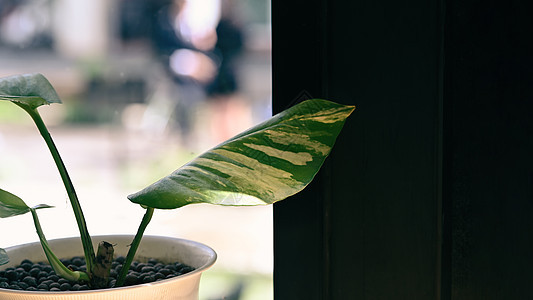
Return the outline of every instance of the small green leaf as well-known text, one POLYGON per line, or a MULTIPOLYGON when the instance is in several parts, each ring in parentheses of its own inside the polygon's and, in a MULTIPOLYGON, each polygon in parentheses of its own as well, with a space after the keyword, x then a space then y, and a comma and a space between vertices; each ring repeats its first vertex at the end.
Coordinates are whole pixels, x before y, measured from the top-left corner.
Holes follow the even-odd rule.
POLYGON ((1 248, 0 249, 0 265, 3 265, 8 263, 9 262, 9 258, 5 250, 1 248))
POLYGON ((54 103, 62 103, 56 92, 48 80, 41 74, 36 73, 32 74, 17 75, 1 78, 0 79, 0 100, 5 100, 14 102, 20 105, 26 106, 32 109, 34 109, 42 105, 54 103))
POLYGON ((283 199, 300 191, 311 182, 331 150, 347 118, 355 108, 320 99, 314 99, 300 103, 206 152, 164 178, 137 193, 128 196, 130 201, 151 207, 163 209, 171 209, 194 203, 208 203, 222 205, 253 205, 270 204, 283 199))
POLYGON ((5 218, 13 216, 27 213, 30 209, 25 203, 22 199, 4 190, 0 189, 0 218, 5 218))
MULTIPOLYGON (((8 192, 4 190, 0 189, 0 218, 5 218, 18 215, 24 214, 30 211, 30 209, 22 199, 15 195, 8 192)), ((39 204, 35 206, 32 208, 34 209, 50 208, 54 207, 44 204, 39 204)))
POLYGON ((43 204, 39 204, 31 208, 36 210, 38 209, 47 208, 52 208, 54 207, 49 205, 43 204))

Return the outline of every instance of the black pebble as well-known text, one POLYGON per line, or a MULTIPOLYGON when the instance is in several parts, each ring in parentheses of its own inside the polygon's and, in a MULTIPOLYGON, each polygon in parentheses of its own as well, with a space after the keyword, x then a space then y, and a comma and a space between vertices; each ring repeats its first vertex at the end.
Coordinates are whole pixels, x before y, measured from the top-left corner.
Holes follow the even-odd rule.
POLYGON ((127 275, 126 276, 125 280, 124 285, 132 285, 137 284, 138 279, 138 275, 136 274, 131 274, 131 273, 127 275))
POLYGON ((48 276, 48 272, 42 271, 40 271, 38 275, 39 280, 44 279, 46 279, 48 276))
POLYGON ((37 282, 36 278, 31 276, 26 276, 28 277, 23 278, 22 282, 26 283, 27 285, 35 287, 37 286, 37 282))
POLYGON ((155 279, 154 275, 148 275, 146 276, 142 279, 143 284, 144 283, 148 283, 156 281, 155 280, 155 279))
MULTIPOLYGON (((71 282, 57 275, 49 265, 41 262, 35 263, 25 259, 20 265, 14 268, 12 267, 0 271, 0 288, 34 291, 66 291, 89 290, 88 284, 84 283, 71 282)), ((147 283, 170 278, 180 275, 182 273, 190 272, 193 268, 180 263, 164 264, 154 259, 150 259, 147 263, 142 263, 137 261, 133 262, 125 281, 125 286, 129 286, 143 283, 147 283)), ((110 275, 109 287, 114 287, 118 276, 122 268, 122 264, 126 258, 122 256, 116 258, 112 264, 112 268, 110 275)), ((61 260, 70 268, 74 270, 78 269, 84 271, 86 267, 82 257, 74 257, 74 258, 61 260)))
POLYGON ((80 257, 76 257, 72 259, 72 264, 77 266, 80 267, 84 265, 85 263, 84 259, 80 257))
POLYGON ((49 272, 48 273, 53 271, 52 267, 48 265, 45 265, 41 267, 41 270, 45 272, 49 272))
POLYGON ((22 269, 24 269, 26 271, 30 271, 33 265, 33 263, 27 262, 28 263, 24 263, 20 265, 22 269))
POLYGON ((6 277, 9 281, 13 281, 18 279, 18 274, 17 272, 13 270, 10 270, 5 273, 5 279, 6 277))
POLYGON ((31 269, 30 268, 29 275, 33 277, 38 278, 40 273, 41 273, 41 269, 39 268, 35 268, 35 267, 31 269))
POLYGON ((144 266, 146 267, 142 267, 142 270, 141 268, 140 272, 145 273, 154 272, 155 270, 155 268, 150 266, 144 266))
POLYGON ((56 282, 54 282, 50 284, 49 285, 50 290, 52 290, 52 288, 59 288, 60 286, 60 284, 56 282))
POLYGON ((173 273, 173 271, 169 269, 165 268, 163 268, 159 270, 158 273, 160 273, 166 276, 172 273, 173 273))
POLYGON ((21 288, 19 289, 25 290, 30 286, 24 282, 18 282, 17 285, 21 288))

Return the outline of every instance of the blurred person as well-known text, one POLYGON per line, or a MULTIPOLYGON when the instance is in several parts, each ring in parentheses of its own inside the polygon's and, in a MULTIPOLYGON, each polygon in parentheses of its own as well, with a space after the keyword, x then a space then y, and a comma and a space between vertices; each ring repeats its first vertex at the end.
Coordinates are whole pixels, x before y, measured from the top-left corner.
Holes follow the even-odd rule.
POLYGON ((206 99, 205 85, 212 80, 217 68, 216 62, 210 55, 216 39, 215 28, 218 18, 217 0, 196 0, 192 1, 182 0, 167 1, 162 0, 151 3, 153 12, 152 17, 150 37, 154 51, 158 60, 162 65, 173 84, 167 92, 169 100, 173 102, 173 116, 177 123, 184 139, 189 140, 188 136, 192 130, 193 116, 194 109, 206 99), (203 9, 205 15, 198 9, 210 2, 215 2, 203 9))
POLYGON ((228 0, 222 0, 220 20, 217 25, 215 34, 217 38, 213 51, 219 62, 218 71, 215 77, 206 87, 209 96, 215 96, 232 94, 238 90, 236 71, 237 58, 243 53, 244 39, 241 26, 234 15, 234 5, 232 1, 228 0))
POLYGON ((249 105, 236 96, 239 88, 236 72, 237 58, 242 54, 244 46, 244 39, 241 27, 234 13, 235 4, 228 0, 183 0, 165 1, 159 0, 157 4, 159 7, 154 15, 151 38, 157 56, 177 86, 178 102, 175 113, 182 129, 188 130, 191 122, 189 112, 197 105, 206 100, 209 108, 208 117, 201 118, 210 120, 211 124, 210 129, 212 137, 217 141, 224 140, 251 123, 249 105), (238 121, 244 119, 245 125, 238 121))
POLYGON ((213 50, 214 55, 217 57, 219 63, 217 72, 213 80, 206 85, 206 91, 209 98, 212 103, 212 124, 211 129, 212 135, 217 143, 225 140, 252 125, 250 104, 239 96, 239 86, 237 73, 238 59, 243 52, 244 48, 244 37, 241 24, 235 14, 236 6, 232 0, 222 0, 220 19, 216 28, 216 32, 217 40, 213 50))

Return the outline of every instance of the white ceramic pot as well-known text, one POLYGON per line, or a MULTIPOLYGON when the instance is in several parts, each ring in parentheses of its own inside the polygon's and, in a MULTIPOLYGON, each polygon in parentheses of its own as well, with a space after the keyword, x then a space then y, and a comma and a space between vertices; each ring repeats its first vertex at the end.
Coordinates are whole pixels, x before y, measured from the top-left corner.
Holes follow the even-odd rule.
MULTIPOLYGON (((30 300, 34 299, 47 300, 76 300, 89 299, 94 300, 137 299, 141 300, 152 299, 163 299, 198 300, 198 295, 200 278, 203 271, 213 265, 216 259, 216 253, 208 246, 192 241, 168 237, 144 236, 137 252, 136 259, 141 261, 154 258, 164 262, 180 262, 195 268, 192 272, 176 277, 152 283, 125 287, 87 291, 65 292, 21 291, 0 289, 0 300, 30 300)), ((24 259, 29 259, 34 262, 46 261, 44 253, 39 242, 6 248, 11 263, 3 265, 0 269, 16 266, 24 259)), ((67 238, 48 241, 50 245, 56 255, 61 258, 68 258, 76 256, 83 256, 80 238, 67 238)), ((97 236, 91 237, 95 246, 101 241, 106 241, 114 245, 116 255, 126 255, 134 236, 126 235, 110 235, 108 236, 97 236)))

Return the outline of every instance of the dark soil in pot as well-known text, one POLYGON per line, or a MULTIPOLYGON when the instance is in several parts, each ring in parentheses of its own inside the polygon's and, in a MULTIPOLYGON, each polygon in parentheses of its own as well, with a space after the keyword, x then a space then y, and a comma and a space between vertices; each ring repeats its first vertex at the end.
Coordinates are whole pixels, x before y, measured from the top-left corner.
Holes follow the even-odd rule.
MULTIPOLYGON (((5 269, 0 271, 0 288, 17 290, 36 291, 69 291, 90 290, 89 286, 85 283, 72 282, 57 276, 49 264, 41 262, 35 263, 28 260, 23 260, 18 266, 5 269)), ((154 259, 151 259, 146 262, 133 261, 125 281, 124 286, 128 286, 158 281, 174 277, 191 272, 193 268, 178 262, 168 264, 160 262, 154 259)), ((113 260, 108 287, 110 288, 114 287, 117 277, 120 272, 125 258, 122 255, 113 260)), ((62 261, 64 265, 76 271, 85 271, 85 261, 83 257, 75 257, 70 259, 62 261)))

